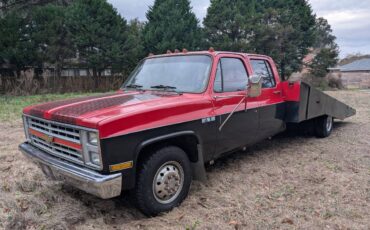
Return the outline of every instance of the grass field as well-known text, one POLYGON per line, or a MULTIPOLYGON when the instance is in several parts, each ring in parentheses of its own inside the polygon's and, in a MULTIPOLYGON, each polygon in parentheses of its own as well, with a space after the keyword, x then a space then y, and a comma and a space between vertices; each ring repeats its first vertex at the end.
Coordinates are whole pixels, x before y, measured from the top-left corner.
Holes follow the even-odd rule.
POLYGON ((24 96, 6 96, 0 95, 0 122, 11 122, 15 120, 20 119, 22 113, 22 109, 27 106, 34 104, 64 99, 72 98, 76 97, 93 95, 95 93, 87 93, 83 94, 79 93, 70 93, 66 94, 46 94, 42 95, 24 96))

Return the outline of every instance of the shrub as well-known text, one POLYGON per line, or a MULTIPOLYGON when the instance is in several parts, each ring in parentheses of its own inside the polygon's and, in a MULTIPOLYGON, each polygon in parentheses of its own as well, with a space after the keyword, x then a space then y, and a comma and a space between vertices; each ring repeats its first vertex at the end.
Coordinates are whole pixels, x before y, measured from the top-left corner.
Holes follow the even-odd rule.
POLYGON ((336 76, 333 74, 328 74, 327 78, 329 87, 332 88, 340 89, 344 89, 344 87, 340 76, 336 76))

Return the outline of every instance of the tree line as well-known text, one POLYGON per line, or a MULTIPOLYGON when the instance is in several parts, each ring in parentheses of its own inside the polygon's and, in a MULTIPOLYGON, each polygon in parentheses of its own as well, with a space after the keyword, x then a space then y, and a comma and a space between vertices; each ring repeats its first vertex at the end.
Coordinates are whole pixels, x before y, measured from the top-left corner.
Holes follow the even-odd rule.
POLYGON ((126 75, 134 68, 138 61, 149 53, 160 54, 174 49, 206 50, 210 47, 219 50, 265 54, 272 57, 277 63, 281 75, 286 78, 292 73, 300 70, 304 66, 303 59, 310 52, 315 52, 316 58, 308 65, 317 76, 324 76, 327 72, 327 68, 337 63, 339 49, 336 43, 330 26, 325 19, 316 17, 307 0, 212 0, 202 24, 196 17, 188 0, 155 0, 153 6, 150 6, 146 14, 147 22, 142 22, 136 19, 128 22, 114 7, 105 0, 38 0, 32 1, 10 0, 0 0, 0 65, 10 66, 16 74, 20 71, 30 67, 42 67, 46 64, 52 64, 59 76, 62 68, 66 63, 92 69, 94 77, 109 66, 114 72, 126 75))

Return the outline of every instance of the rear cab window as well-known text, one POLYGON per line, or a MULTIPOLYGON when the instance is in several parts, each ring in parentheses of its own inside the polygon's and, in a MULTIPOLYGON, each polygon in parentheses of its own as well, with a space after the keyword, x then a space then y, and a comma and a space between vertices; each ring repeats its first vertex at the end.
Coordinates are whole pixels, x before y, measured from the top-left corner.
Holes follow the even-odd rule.
POLYGON ((267 60, 259 59, 251 59, 250 61, 253 71, 253 73, 258 75, 262 75, 262 80, 263 78, 262 84, 262 88, 274 88, 276 85, 275 78, 270 65, 267 60))

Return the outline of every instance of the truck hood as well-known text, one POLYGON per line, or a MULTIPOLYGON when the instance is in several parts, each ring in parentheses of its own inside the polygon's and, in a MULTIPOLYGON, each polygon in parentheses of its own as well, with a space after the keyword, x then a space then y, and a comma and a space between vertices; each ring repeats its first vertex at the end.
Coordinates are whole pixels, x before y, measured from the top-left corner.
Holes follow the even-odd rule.
POLYGON ((188 105, 193 103, 200 96, 188 95, 179 95, 174 93, 156 92, 143 92, 133 91, 127 92, 119 91, 119 92, 94 96, 71 99, 52 102, 31 106, 24 109, 24 114, 58 122, 98 129, 100 125, 126 117, 132 116, 134 114, 148 113, 148 112, 157 110, 160 108, 177 106, 186 104, 188 105))

